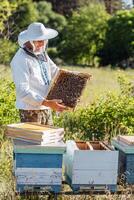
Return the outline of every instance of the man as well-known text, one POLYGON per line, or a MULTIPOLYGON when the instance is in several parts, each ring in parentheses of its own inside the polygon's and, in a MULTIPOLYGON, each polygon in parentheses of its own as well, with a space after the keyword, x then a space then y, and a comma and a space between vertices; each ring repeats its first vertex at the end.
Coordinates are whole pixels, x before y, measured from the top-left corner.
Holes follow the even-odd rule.
POLYGON ((39 122, 37 123, 52 125, 52 120, 51 109, 55 111, 61 112, 67 109, 65 106, 61 104, 61 100, 47 100, 45 99, 47 95, 51 82, 57 73, 59 69, 48 56, 45 50, 49 39, 56 37, 59 33, 55 30, 46 28, 42 23, 34 22, 28 26, 27 30, 20 33, 18 37, 18 42, 20 46, 19 50, 17 52, 13 58, 11 62, 11 66, 13 78, 16 88, 16 106, 18 110, 19 108, 21 122, 39 122))

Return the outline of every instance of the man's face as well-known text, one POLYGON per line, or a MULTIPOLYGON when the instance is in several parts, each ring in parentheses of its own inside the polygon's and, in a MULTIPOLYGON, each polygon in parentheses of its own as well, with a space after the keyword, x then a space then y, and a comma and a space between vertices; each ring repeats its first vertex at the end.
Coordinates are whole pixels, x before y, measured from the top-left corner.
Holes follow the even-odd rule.
POLYGON ((35 47, 35 51, 39 52, 40 51, 44 48, 45 48, 46 44, 47 44, 47 40, 40 40, 38 41, 33 41, 35 47))

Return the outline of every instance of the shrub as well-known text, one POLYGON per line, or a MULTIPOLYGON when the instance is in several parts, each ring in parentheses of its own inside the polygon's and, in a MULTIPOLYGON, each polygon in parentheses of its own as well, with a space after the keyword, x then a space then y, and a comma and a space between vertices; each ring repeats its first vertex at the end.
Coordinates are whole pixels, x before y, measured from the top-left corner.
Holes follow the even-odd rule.
POLYGON ((62 114, 59 118, 55 117, 55 124, 59 126, 63 126, 65 128, 66 134, 66 140, 67 138, 84 139, 92 139, 92 137, 94 137, 99 140, 106 139, 110 140, 113 136, 120 134, 132 134, 134 131, 134 98, 132 94, 132 90, 133 86, 130 82, 127 82, 124 78, 120 77, 119 81, 121 85, 121 94, 117 95, 110 93, 107 94, 106 98, 102 98, 92 104, 86 108, 80 108, 78 109, 74 112, 67 112, 62 114))
POLYGON ((3 31, 8 27, 4 26, 7 24, 9 18, 12 14, 16 8, 17 6, 16 2, 12 1, 14 2, 7 0, 4 0, 0 1, 0 35, 2 35, 3 31))
POLYGON ((17 41, 18 34, 23 30, 26 29, 29 24, 38 20, 38 13, 36 8, 32 0, 13 0, 16 2, 17 6, 16 10, 14 12, 11 17, 10 17, 8 21, 10 30, 10 34, 9 36, 12 41, 17 41))
POLYGON ((10 40, 4 39, 0 39, 0 47, 1 45, 0 52, 0 63, 3 64, 9 64, 11 60, 11 59, 15 53, 17 49, 17 47, 16 43, 11 42, 10 40))
POLYGON ((64 16, 54 12, 52 9, 52 7, 51 3, 49 3, 44 1, 40 1, 36 3, 35 4, 35 8, 37 9, 38 15, 38 21, 39 21, 44 24, 48 27, 52 28, 52 27, 59 31, 61 31, 64 27, 66 24, 66 18, 64 16))
POLYGON ((14 84, 11 82, 4 79, 3 79, 1 80, 0 81, 0 126, 5 125, 16 122, 20 119, 19 118, 18 112, 15 107, 15 93, 14 84))

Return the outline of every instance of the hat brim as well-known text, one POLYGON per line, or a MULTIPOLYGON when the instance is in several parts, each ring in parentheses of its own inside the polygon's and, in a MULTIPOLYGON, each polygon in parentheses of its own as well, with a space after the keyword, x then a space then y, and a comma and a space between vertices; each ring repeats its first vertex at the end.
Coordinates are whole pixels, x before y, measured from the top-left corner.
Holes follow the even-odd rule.
POLYGON ((46 40, 54 38, 58 35, 58 32, 57 31, 53 29, 47 28, 46 31, 47 29, 46 33, 39 37, 35 37, 31 35, 29 35, 27 34, 27 30, 21 32, 18 37, 18 42, 20 46, 23 46, 23 44, 29 41, 33 41, 46 40))

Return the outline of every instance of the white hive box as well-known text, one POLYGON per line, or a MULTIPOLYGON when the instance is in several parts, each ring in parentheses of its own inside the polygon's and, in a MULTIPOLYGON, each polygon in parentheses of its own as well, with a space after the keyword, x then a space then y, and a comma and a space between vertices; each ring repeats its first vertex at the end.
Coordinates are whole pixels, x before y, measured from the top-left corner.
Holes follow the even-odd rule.
POLYGON ((66 142, 66 153, 64 156, 65 173, 66 181, 69 183, 73 190, 77 191, 83 189, 95 189, 97 190, 108 189, 112 191, 116 191, 117 182, 118 160, 118 151, 116 151, 112 150, 107 147, 101 142, 79 142, 71 141, 71 140, 66 142))

